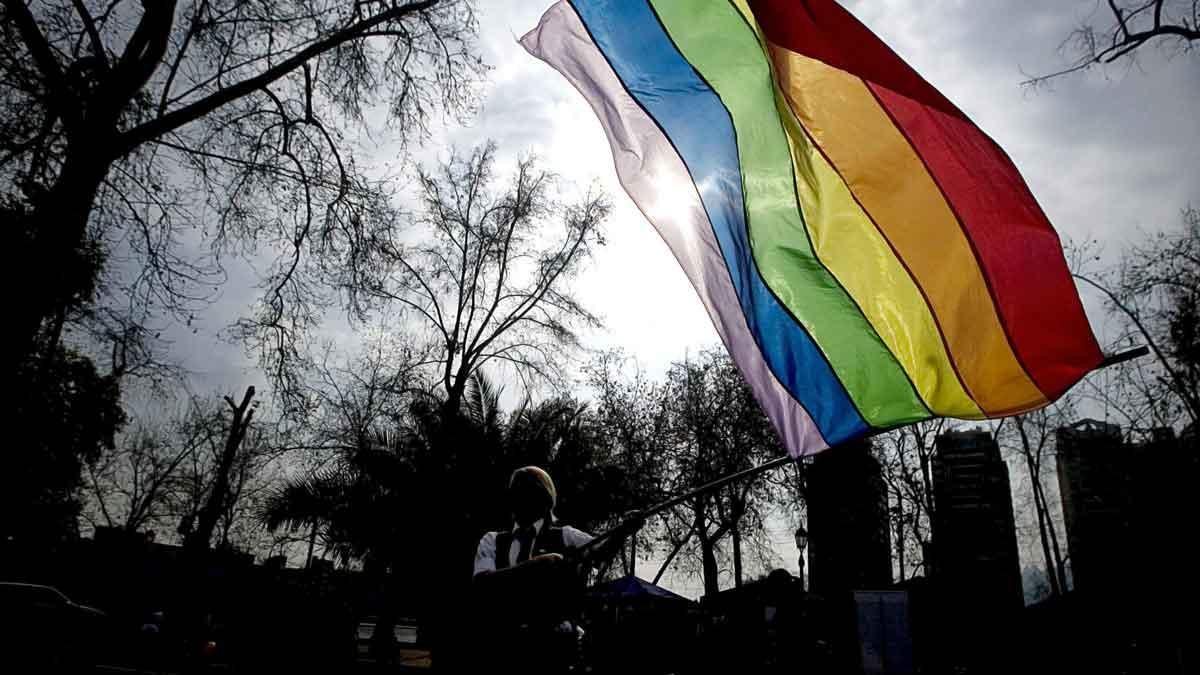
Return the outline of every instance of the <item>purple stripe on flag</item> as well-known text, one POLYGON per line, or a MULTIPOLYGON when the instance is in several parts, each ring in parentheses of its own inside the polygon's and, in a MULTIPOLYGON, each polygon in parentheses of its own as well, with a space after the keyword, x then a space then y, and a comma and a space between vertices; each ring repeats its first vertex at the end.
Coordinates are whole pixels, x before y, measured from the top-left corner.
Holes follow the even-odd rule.
POLYGON ((532 55, 546 62, 569 80, 591 105, 609 139, 619 180, 632 199, 668 245, 700 297, 716 329, 792 456, 810 455, 828 447, 808 412, 773 375, 751 334, 700 196, 681 158, 651 117, 633 100, 594 43, 573 8, 561 0, 545 12, 537 27, 521 39, 521 44, 532 55))

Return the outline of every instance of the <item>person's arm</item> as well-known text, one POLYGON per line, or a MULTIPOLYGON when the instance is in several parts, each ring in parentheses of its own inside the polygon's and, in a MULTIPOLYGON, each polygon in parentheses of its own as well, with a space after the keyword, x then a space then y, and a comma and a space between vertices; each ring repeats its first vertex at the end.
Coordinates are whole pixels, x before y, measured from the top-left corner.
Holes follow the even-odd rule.
POLYGON ((564 535, 568 549, 586 549, 577 561, 582 565, 598 568, 611 558, 616 555, 627 538, 637 532, 644 525, 645 520, 640 511, 636 511, 627 515, 624 521, 611 531, 605 540, 594 546, 588 546, 596 538, 571 527, 564 528, 564 535))
POLYGON ((493 590, 503 588, 515 588, 544 574, 546 569, 563 560, 560 554, 543 554, 512 566, 497 570, 496 559, 498 555, 508 555, 508 551, 496 551, 496 533, 488 533, 481 540, 476 554, 473 579, 475 583, 485 590, 493 590))
POLYGON ((498 570, 494 568, 481 570, 476 568, 475 577, 476 581, 482 578, 494 578, 515 579, 534 574, 539 570, 545 569, 563 560, 563 556, 556 553, 548 553, 533 557, 528 560, 506 568, 498 570))
POLYGON ((487 574, 494 573, 496 569, 496 533, 492 532, 488 532, 481 539, 478 545, 475 559, 473 576, 478 577, 482 574, 487 574))
POLYGON ((563 563, 563 556, 556 554, 545 554, 503 569, 482 571, 474 576, 473 585, 478 598, 488 607, 495 617, 506 617, 525 616, 550 598, 558 597, 569 587, 572 567, 563 563))

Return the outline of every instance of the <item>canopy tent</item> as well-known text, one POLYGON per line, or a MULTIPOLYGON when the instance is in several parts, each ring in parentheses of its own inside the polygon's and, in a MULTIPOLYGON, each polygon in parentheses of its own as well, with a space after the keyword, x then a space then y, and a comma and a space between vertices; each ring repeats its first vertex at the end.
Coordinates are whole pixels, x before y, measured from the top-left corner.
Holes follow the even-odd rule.
POLYGON ((588 596, 595 599, 612 600, 654 599, 678 601, 690 603, 691 601, 684 597, 639 578, 633 575, 629 575, 618 579, 594 586, 587 591, 588 596))

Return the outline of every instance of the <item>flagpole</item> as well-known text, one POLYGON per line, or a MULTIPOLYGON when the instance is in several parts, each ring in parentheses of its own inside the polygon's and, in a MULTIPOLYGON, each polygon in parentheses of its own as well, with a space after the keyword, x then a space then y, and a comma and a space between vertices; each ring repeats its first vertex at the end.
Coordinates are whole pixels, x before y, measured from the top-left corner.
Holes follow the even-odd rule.
MULTIPOLYGON (((731 483, 758 475, 785 465, 790 462, 797 461, 788 454, 780 457, 734 473, 727 475, 696 488, 684 494, 671 498, 643 511, 639 516, 642 521, 700 495, 717 489, 731 483)), ((626 529, 628 520, 592 539, 589 543, 575 550, 579 554, 583 554, 626 529)))
POLYGON ((1149 349, 1146 345, 1121 352, 1106 356, 1097 368, 1099 370, 1141 357, 1149 354, 1149 349))
MULTIPOLYGON (((640 520, 644 521, 657 514, 674 507, 697 496, 717 489, 726 485, 746 478, 750 478, 782 466, 792 461, 800 460, 786 455, 717 479, 683 494, 667 500, 647 509, 640 514, 640 520)), ((1120 364, 1149 354, 1148 346, 1142 346, 1106 356, 1096 368, 1098 370, 1120 364)), ((589 543, 575 550, 577 554, 582 555, 626 529, 630 521, 626 521, 592 539, 589 543)), ((868 437, 883 433, 892 429, 879 429, 863 437, 868 437)), ((836 449, 828 447, 827 451, 836 449)))

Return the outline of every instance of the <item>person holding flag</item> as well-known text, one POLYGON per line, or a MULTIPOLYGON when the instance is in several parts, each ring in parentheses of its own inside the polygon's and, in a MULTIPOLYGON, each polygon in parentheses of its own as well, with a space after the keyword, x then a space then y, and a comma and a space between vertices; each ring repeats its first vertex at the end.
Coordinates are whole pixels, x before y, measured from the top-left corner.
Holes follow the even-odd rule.
POLYGON ((636 513, 599 541, 590 534, 558 522, 554 514, 558 492, 549 474, 537 466, 527 466, 512 472, 507 493, 512 522, 510 530, 485 533, 477 548, 473 574, 477 605, 476 617, 479 637, 487 648, 478 652, 485 660, 501 653, 518 654, 522 671, 529 673, 567 672, 577 657, 581 631, 572 619, 573 606, 584 585, 587 568, 607 560, 617 551, 623 538, 639 529, 645 520, 636 513))

